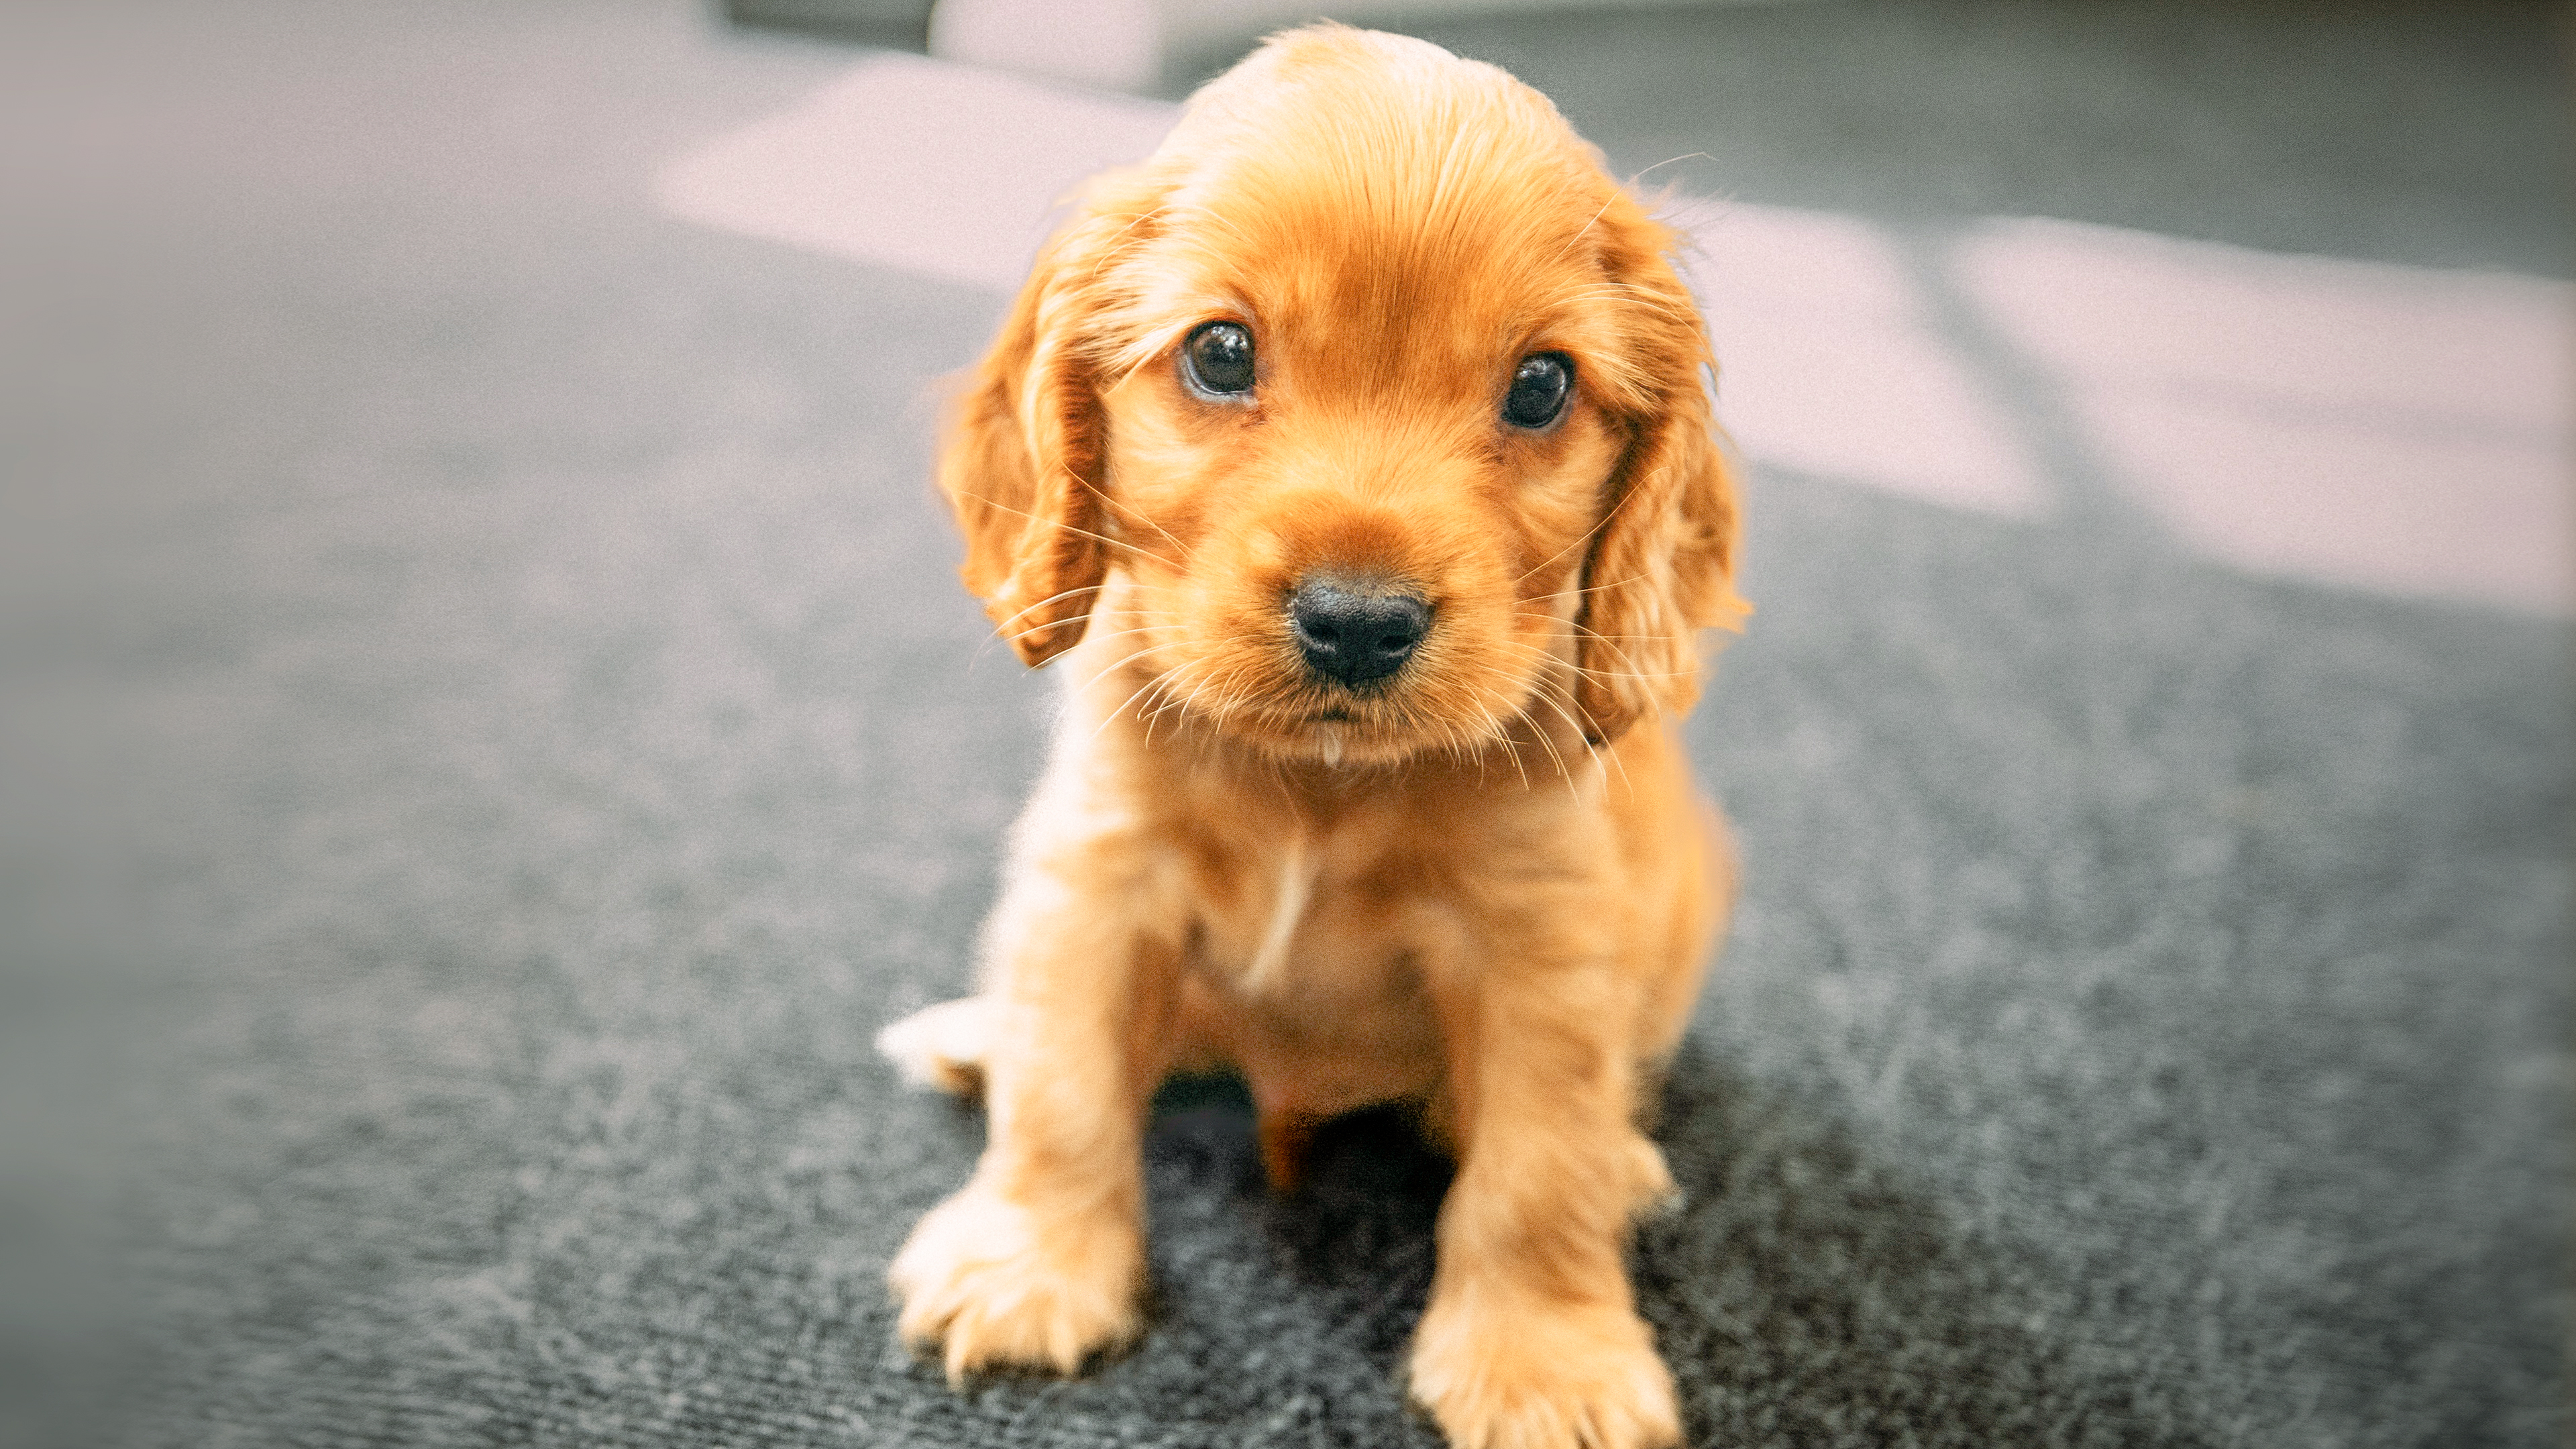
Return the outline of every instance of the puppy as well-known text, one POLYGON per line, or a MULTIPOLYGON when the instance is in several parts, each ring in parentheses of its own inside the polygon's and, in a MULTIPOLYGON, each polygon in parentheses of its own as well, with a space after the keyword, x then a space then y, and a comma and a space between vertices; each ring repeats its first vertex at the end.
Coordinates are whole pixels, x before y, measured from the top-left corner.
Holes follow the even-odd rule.
POLYGON ((1062 657, 1067 699, 1045 774, 1014 833, 1005 888, 987 929, 981 992, 889 1027, 880 1044, 913 1078, 987 1099, 990 1143, 968 1184, 922 1219, 889 1270, 907 1341, 941 1345, 950 1377, 1007 1365, 1070 1371, 1140 1332, 1142 1116, 1167 1073, 1230 1066, 1248 1082, 1271 1183, 1292 1187, 1314 1125, 1370 1103, 1411 1102, 1459 1164, 1437 1222, 1437 1271, 1409 1358, 1409 1390, 1457 1446, 1666 1446, 1679 1438, 1672 1383, 1634 1306, 1621 1255, 1631 1219, 1674 1189, 1638 1118, 1651 1077, 1681 1035, 1735 877, 1716 812, 1695 799, 1675 727, 1697 691, 1697 630, 1746 613, 1730 586, 1737 511, 1708 410, 1704 326, 1667 256, 1674 244, 1542 97, 1500 71, 1414 40, 1324 25, 1281 35, 1200 93, 1154 158, 1100 179, 1049 246, 954 411, 938 476, 968 542, 963 577, 1027 664, 1062 657))

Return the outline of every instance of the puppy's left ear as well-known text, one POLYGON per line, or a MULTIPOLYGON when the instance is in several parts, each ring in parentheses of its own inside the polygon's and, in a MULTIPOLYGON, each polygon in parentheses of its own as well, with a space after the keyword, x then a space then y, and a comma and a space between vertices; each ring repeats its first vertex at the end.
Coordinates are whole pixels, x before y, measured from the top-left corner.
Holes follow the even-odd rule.
POLYGON ((1151 208, 1151 181, 1139 170, 1096 177, 1075 217, 1047 243, 994 343, 951 406, 937 477, 968 545, 960 575, 1023 661, 1035 667, 1079 642, 1106 572, 1114 528, 1101 509, 1106 426, 1095 380, 1093 323, 1102 303, 1098 275, 1108 251, 1136 233, 1136 220, 1151 208))
POLYGON ((1694 299, 1667 258, 1674 236, 1624 197, 1604 219, 1616 228, 1604 259, 1641 302, 1635 340, 1644 375, 1660 390, 1631 419, 1631 441, 1610 492, 1611 515, 1587 563, 1585 606, 1578 618, 1581 667, 1576 695, 1595 743, 1613 739, 1644 717, 1686 710, 1696 697, 1701 663, 1697 632, 1710 626, 1737 630, 1752 608, 1733 590, 1739 515, 1730 465, 1718 442, 1702 370, 1714 366, 1694 299))

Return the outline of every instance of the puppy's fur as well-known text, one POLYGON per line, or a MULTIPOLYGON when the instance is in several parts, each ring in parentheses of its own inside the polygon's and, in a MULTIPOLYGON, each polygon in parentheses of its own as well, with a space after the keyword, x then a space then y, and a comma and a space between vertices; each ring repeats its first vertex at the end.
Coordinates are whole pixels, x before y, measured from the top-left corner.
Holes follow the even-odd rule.
POLYGON ((977 994, 897 1023, 881 1043, 915 1078, 988 1098, 991 1142, 969 1184, 923 1219, 890 1269, 907 1340, 943 1345, 950 1376, 1009 1364, 1069 1371, 1140 1331, 1142 1113, 1167 1073, 1230 1065, 1250 1084, 1267 1171, 1287 1188, 1315 1123, 1370 1103, 1412 1101, 1460 1163, 1437 1224, 1438 1270, 1410 1356, 1409 1389, 1459 1447, 1669 1445, 1679 1436, 1670 1378, 1634 1308, 1621 1253, 1631 1218, 1673 1192, 1661 1155, 1637 1126, 1645 1084, 1681 1034, 1735 874, 1716 812, 1696 801, 1674 728, 1696 692, 1698 630, 1744 613, 1730 586, 1736 508, 1703 391, 1707 346, 1694 303, 1665 256, 1674 244, 1542 97, 1498 71, 1411 39, 1323 26, 1282 35, 1200 93, 1157 156, 1101 179, 1048 247, 955 411, 939 475, 969 544, 963 577, 1028 664, 1063 655, 1068 702, 1044 777, 1018 826, 977 994), (1351 687, 1309 662, 1289 602, 1317 577, 1421 600, 1429 626, 1400 670, 1351 687), (1255 340, 1257 384, 1231 398, 1192 385, 1181 349, 1209 321, 1238 323, 1255 340), (1502 412, 1518 365, 1550 352, 1572 361, 1572 399, 1547 427, 1516 427, 1502 412))

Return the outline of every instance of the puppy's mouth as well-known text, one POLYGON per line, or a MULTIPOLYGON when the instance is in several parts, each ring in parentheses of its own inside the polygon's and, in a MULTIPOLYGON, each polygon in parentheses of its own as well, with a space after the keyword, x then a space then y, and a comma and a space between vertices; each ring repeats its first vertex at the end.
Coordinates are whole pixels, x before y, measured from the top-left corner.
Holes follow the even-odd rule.
POLYGON ((1320 685, 1327 697, 1313 698, 1320 684, 1310 678, 1298 682, 1307 699, 1279 701, 1288 707, 1253 708, 1231 721, 1239 737, 1262 742, 1280 755, 1331 765, 1398 765, 1441 741, 1456 742, 1462 731, 1455 723, 1446 727, 1424 714, 1415 681, 1382 681, 1354 691, 1335 684, 1320 685))
POLYGON ((1250 719, 1260 721, 1254 726, 1298 738, 1326 732, 1353 739, 1407 733, 1412 723, 1405 711, 1383 696, 1393 691, 1373 691, 1355 695, 1337 689, 1332 692, 1343 698, 1321 700, 1284 700, 1270 708, 1249 710, 1250 719))

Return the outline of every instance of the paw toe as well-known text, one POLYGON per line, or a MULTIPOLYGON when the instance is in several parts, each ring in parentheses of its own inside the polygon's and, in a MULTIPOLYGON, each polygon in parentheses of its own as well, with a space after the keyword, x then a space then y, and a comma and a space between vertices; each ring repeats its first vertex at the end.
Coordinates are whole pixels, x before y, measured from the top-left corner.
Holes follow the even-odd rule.
POLYGON ((1025 1210, 971 1187, 927 1215, 888 1269, 888 1283, 902 1304, 896 1330, 918 1352, 936 1345, 952 1385, 974 1372, 1009 1367, 1040 1368, 1072 1375, 1091 1355, 1131 1340, 1139 1326, 1135 1303, 1142 1255, 1132 1226, 1111 1222, 1040 1222, 1025 1210))
POLYGON ((1666 1449, 1680 1442, 1680 1424, 1669 1372, 1654 1351, 1644 1325, 1632 1312, 1600 1310, 1576 1314, 1503 1314, 1427 1316, 1412 1359, 1412 1394, 1438 1422, 1453 1449, 1666 1449))

